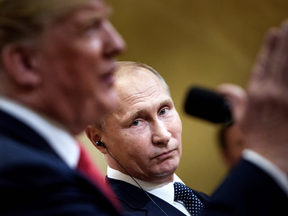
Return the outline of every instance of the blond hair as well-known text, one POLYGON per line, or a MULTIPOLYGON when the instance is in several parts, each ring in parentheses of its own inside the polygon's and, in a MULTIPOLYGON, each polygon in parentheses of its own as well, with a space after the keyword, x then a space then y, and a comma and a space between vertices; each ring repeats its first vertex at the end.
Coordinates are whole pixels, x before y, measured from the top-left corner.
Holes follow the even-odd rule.
POLYGON ((0 0, 0 50, 2 50, 5 45, 9 43, 32 43, 43 30, 48 25, 68 15, 79 6, 85 2, 87 2, 90 0, 0 0))

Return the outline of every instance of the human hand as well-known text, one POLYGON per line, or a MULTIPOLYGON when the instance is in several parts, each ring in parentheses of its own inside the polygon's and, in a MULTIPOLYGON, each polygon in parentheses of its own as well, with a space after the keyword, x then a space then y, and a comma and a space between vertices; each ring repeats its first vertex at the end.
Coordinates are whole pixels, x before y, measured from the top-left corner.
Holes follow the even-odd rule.
POLYGON ((288 174, 288 23, 287 21, 282 24, 281 28, 272 28, 268 31, 252 70, 250 79, 247 88, 247 94, 237 86, 229 84, 223 84, 218 87, 218 92, 223 95, 229 98, 231 104, 232 114, 235 121, 239 125, 245 136, 247 147, 257 152, 272 162, 288 174))

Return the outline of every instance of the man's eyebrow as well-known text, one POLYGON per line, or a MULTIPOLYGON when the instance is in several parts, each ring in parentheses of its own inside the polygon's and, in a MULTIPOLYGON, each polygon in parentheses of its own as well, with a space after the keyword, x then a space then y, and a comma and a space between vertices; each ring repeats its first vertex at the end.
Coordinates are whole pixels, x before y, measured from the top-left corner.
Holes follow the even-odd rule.
MULTIPOLYGON (((125 121, 131 121, 138 117, 139 116, 143 115, 143 113, 144 115, 146 111, 142 109, 140 110, 138 110, 130 114, 128 114, 128 116, 125 121)), ((160 108, 168 104, 168 105, 171 104, 169 105, 173 104, 173 100, 171 98, 167 98, 169 99, 166 99, 160 103, 159 108, 160 108)))
POLYGON ((126 120, 127 121, 131 121, 138 117, 139 116, 143 115, 145 112, 145 111, 141 109, 142 110, 137 110, 137 111, 130 114, 129 115, 126 120))
POLYGON ((160 103, 160 104, 159 108, 164 107, 162 106, 169 104, 167 105, 171 105, 172 104, 173 106, 173 102, 172 98, 168 98, 166 99, 160 103))

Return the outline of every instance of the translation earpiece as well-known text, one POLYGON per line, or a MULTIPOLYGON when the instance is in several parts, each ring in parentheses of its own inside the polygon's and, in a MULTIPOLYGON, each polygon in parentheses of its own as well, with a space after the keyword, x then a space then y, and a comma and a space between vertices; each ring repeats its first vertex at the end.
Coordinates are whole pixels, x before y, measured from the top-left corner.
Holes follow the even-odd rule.
POLYGON ((101 140, 100 140, 96 142, 97 146, 101 146, 105 147, 104 142, 103 144, 101 140))

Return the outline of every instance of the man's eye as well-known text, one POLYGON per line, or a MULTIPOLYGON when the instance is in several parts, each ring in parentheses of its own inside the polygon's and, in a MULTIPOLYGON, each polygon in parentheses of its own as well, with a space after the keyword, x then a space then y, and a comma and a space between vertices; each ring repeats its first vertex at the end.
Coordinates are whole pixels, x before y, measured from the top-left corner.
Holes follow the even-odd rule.
POLYGON ((102 21, 100 20, 97 20, 93 21, 89 22, 91 23, 87 23, 87 24, 83 30, 87 32, 91 32, 91 31, 95 32, 93 31, 98 31, 100 28, 102 24, 102 21))
POLYGON ((95 29, 99 29, 102 24, 102 20, 96 20, 98 21, 94 21, 90 27, 91 28, 95 29))
POLYGON ((159 113, 159 115, 163 115, 167 113, 167 108, 162 109, 159 113))
POLYGON ((141 124, 141 121, 139 120, 135 120, 132 124, 132 126, 137 126, 141 124))

